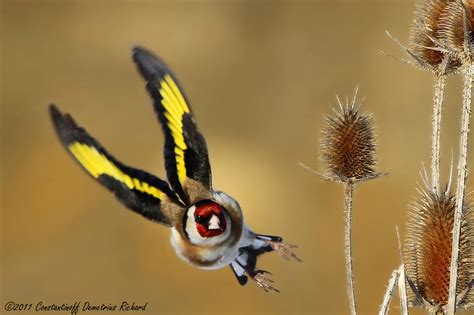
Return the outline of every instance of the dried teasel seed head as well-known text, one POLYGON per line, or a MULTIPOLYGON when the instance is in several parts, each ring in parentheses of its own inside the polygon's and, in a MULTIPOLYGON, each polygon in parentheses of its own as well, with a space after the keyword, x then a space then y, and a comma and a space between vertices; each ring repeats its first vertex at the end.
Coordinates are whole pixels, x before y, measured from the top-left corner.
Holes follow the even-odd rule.
POLYGON ((326 117, 325 125, 322 131, 321 146, 321 161, 323 165, 323 176, 329 179, 341 182, 353 182, 370 179, 379 176, 375 171, 376 161, 375 151, 376 147, 375 142, 375 137, 372 116, 367 114, 361 114, 356 103, 357 90, 351 103, 347 101, 344 107, 338 99, 340 110, 334 110, 335 114, 326 117))
POLYGON ((438 50, 442 48, 441 27, 442 20, 445 19, 446 11, 450 5, 458 0, 425 0, 418 3, 409 37, 409 43, 412 53, 426 66, 435 69, 442 67, 444 72, 449 73, 455 72, 460 65, 460 61, 451 55, 449 61, 445 66, 443 62, 446 56, 446 52, 438 50))
POLYGON ((473 37, 472 31, 474 26, 474 0, 464 0, 463 4, 458 1, 449 3, 443 13, 440 19, 440 23, 439 37, 449 50, 461 52, 464 50, 465 36, 465 13, 466 15, 467 23, 469 35, 468 36, 470 49, 472 53, 473 37))
MULTIPOLYGON (((444 192, 436 193, 428 189, 419 189, 419 196, 410 206, 408 213, 408 221, 406 229, 406 238, 404 246, 404 257, 408 281, 412 289, 409 295, 412 304, 439 312, 443 311, 448 301, 449 291, 450 267, 452 243, 452 232, 454 220, 455 204, 455 195, 447 188, 444 192)), ((474 228, 473 213, 469 205, 465 202, 461 228, 457 292, 457 303, 459 308, 463 308, 474 301, 474 248, 474 228)))
POLYGON ((426 0, 419 3, 415 12, 415 16, 412 27, 410 30, 409 43, 414 53, 425 62, 433 66, 441 64, 445 55, 441 52, 427 48, 428 47, 433 47, 434 43, 430 38, 437 38, 437 34, 439 29, 439 21, 446 7, 450 1, 442 0, 426 0))

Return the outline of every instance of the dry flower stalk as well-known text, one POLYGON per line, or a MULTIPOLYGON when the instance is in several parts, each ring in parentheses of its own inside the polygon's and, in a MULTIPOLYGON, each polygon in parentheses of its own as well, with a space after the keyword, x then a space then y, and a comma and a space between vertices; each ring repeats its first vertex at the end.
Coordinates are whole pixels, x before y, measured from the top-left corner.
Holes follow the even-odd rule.
POLYGON ((400 304, 401 314, 404 315, 408 315, 408 300, 406 286, 406 274, 405 265, 403 264, 399 267, 398 272, 399 272, 398 287, 400 304))
POLYGON ((431 164, 432 180, 432 190, 437 193, 440 193, 440 150, 441 128, 442 111, 443 105, 444 94, 444 90, 446 82, 446 75, 437 73, 435 76, 433 102, 432 130, 431 164))
POLYGON ((406 277, 405 276, 405 268, 404 264, 403 264, 393 271, 389 279, 387 288, 384 296, 383 301, 378 314, 380 315, 384 315, 388 314, 389 309, 392 298, 396 287, 398 287, 401 315, 408 315, 408 307, 406 291, 405 282, 406 277))
MULTIPOLYGON (((452 246, 452 234, 456 204, 455 196, 450 190, 449 186, 439 194, 432 192, 427 184, 427 189, 419 189, 419 195, 411 205, 408 214, 407 232, 404 249, 404 258, 406 266, 407 281, 411 289, 409 293, 409 301, 412 306, 419 306, 428 310, 432 313, 441 312, 446 312, 449 294, 450 270, 452 246)), ((473 302, 474 296, 472 291, 474 275, 474 228, 473 213, 468 205, 464 203, 460 237, 458 273, 458 283, 456 294, 458 303, 457 307, 462 308, 473 302)))
POLYGON ((465 187, 467 176, 467 161, 469 130, 471 109, 472 83, 473 69, 472 59, 474 44, 473 37, 474 15, 474 1, 467 0, 462 2, 450 3, 449 7, 443 20, 443 38, 449 51, 453 51, 464 64, 463 73, 464 78, 463 95, 463 102, 461 124, 460 151, 457 180, 455 222, 453 228, 451 269, 449 300, 447 311, 448 314, 454 314, 459 301, 456 301, 459 274, 457 277, 456 272, 460 263, 460 248, 463 211, 463 201, 465 197, 465 187))
POLYGON ((471 111, 471 101, 472 85, 473 65, 469 65, 466 69, 464 77, 463 100, 463 105, 461 123, 460 152, 458 167, 457 185, 456 194, 456 210, 454 216, 454 224, 452 232, 453 237, 452 242, 451 276, 450 279, 450 294, 448 310, 448 314, 454 314, 457 303, 456 300, 456 288, 459 287, 458 281, 459 275, 456 276, 456 270, 458 270, 460 262, 461 264, 460 248, 462 240, 461 236, 462 232, 462 220, 464 209, 463 205, 465 196, 467 175, 467 162, 468 146, 469 130, 471 111))
POLYGON ((344 184, 344 207, 345 227, 344 231, 347 288, 351 314, 356 314, 357 312, 353 274, 352 255, 352 239, 351 235, 352 219, 352 204, 354 187, 356 183, 376 178, 382 175, 374 170, 377 163, 375 153, 375 137, 372 116, 367 114, 361 114, 356 103, 357 89, 352 101, 347 100, 344 106, 338 97, 337 99, 340 110, 334 110, 335 114, 327 117, 325 126, 322 131, 321 146, 321 159, 323 166, 323 171, 322 175, 327 179, 344 184))
POLYGON ((352 254, 352 204, 354 184, 350 182, 344 184, 344 221, 345 231, 344 235, 345 251, 345 262, 347 282, 348 285, 347 292, 349 299, 350 307, 352 315, 356 315, 357 313, 355 294, 353 271, 352 254))
POLYGON ((387 315, 388 313, 390 304, 392 299, 393 293, 398 282, 400 275, 400 269, 395 269, 392 273, 389 279, 385 295, 384 296, 382 304, 379 311, 379 315, 387 315))

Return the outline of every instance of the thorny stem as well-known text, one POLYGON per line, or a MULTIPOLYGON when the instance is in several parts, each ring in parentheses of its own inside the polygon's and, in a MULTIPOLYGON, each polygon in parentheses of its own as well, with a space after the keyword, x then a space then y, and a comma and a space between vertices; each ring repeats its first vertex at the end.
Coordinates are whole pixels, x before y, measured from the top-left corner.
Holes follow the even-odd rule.
POLYGON ((344 207, 345 235, 344 239, 345 243, 345 259, 347 283, 347 291, 351 312, 352 315, 357 315, 356 306, 354 284, 353 274, 352 257, 352 243, 351 245, 352 238, 351 234, 352 218, 352 207, 353 191, 354 185, 351 181, 344 184, 344 207))
POLYGON ((435 78, 434 91, 433 101, 432 136, 432 151, 431 162, 432 180, 431 178, 433 192, 439 195, 440 191, 440 145, 441 125, 442 109, 443 105, 444 89, 446 81, 446 76, 443 74, 437 74, 435 78))
POLYGON ((398 247, 400 258, 402 262, 402 263, 398 269, 399 276, 398 280, 398 284, 399 300, 401 312, 402 315, 408 315, 408 303, 406 285, 406 272, 400 237, 398 226, 396 226, 396 230, 398 247))
POLYGON ((380 309, 379 314, 380 315, 384 315, 388 314, 389 308, 393 294, 396 285, 400 275, 399 270, 400 269, 395 269, 392 273, 389 279, 389 280, 386 292, 383 299, 383 302, 380 309))
POLYGON ((406 290, 406 280, 405 265, 403 264, 399 267, 398 271, 399 273, 398 286, 400 303, 401 313, 403 315, 408 315, 408 302, 406 290))
POLYGON ((450 274, 449 297, 447 308, 447 314, 454 314, 456 307, 456 298, 457 276, 459 253, 459 247, 462 215, 465 192, 465 184, 467 176, 467 164, 468 142, 470 120, 471 108, 471 96, 473 68, 473 64, 469 63, 464 72, 463 101, 463 105, 461 123, 460 153, 459 158, 457 182, 455 212, 454 222, 452 236, 452 252, 450 268, 450 274))

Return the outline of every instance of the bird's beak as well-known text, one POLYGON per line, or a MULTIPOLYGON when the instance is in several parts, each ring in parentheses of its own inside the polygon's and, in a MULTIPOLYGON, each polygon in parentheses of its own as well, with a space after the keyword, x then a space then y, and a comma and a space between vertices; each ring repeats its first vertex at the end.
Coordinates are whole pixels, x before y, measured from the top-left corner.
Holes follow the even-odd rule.
POLYGON ((220 220, 218 216, 214 214, 213 214, 210 220, 209 219, 208 229, 211 230, 221 230, 220 220))

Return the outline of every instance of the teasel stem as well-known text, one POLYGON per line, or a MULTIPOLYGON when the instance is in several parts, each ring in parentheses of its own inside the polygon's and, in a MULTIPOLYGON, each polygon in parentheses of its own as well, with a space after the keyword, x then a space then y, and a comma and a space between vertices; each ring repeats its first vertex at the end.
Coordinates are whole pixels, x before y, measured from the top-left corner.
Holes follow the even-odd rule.
POLYGON ((402 248, 401 240, 399 230, 397 225, 396 227, 396 231, 398 247, 400 258, 402 262, 398 269, 399 276, 398 281, 398 285, 399 299, 401 314, 404 315, 408 315, 408 302, 406 286, 406 270, 405 265, 402 248))
POLYGON ((397 284, 400 274, 400 269, 395 269, 392 273, 389 279, 387 287, 379 313, 379 315, 384 315, 388 314, 390 304, 392 299, 393 293, 397 284))
POLYGON ((406 287, 406 280, 405 265, 403 264, 399 267, 398 272, 399 272, 398 285, 400 304, 401 314, 404 315, 408 315, 408 301, 406 287))
POLYGON ((344 184, 344 202, 345 226, 344 230, 345 253, 346 277, 347 277, 347 291, 351 312, 352 315, 357 315, 356 307, 355 292, 353 275, 352 254, 352 237, 351 233, 352 221, 352 205, 353 195, 354 183, 349 181, 344 184))
POLYGON ((433 192, 439 195, 440 191, 440 146, 441 126, 442 108, 443 106, 444 90, 446 82, 446 75, 443 73, 439 73, 435 75, 434 92, 433 100, 432 139, 432 153, 431 160, 432 181, 431 179, 433 192))
POLYGON ((398 244, 398 248, 400 256, 402 263, 398 268, 393 271, 391 276, 389 280, 389 284, 380 310, 378 315, 384 315, 388 313, 390 303, 396 286, 398 286, 400 309, 402 315, 408 315, 408 303, 406 287, 406 276, 405 267, 400 238, 398 226, 397 225, 396 230, 398 244))
POLYGON ((452 236, 452 251, 450 267, 449 297, 447 307, 447 315, 454 315, 456 308, 457 271, 458 269, 459 249, 460 237, 464 199, 465 195, 465 186, 467 175, 467 164, 468 142, 471 108, 472 79, 473 71, 473 64, 469 63, 464 71, 463 100, 463 105, 461 123, 460 153, 459 158, 457 182, 455 212, 452 236))

